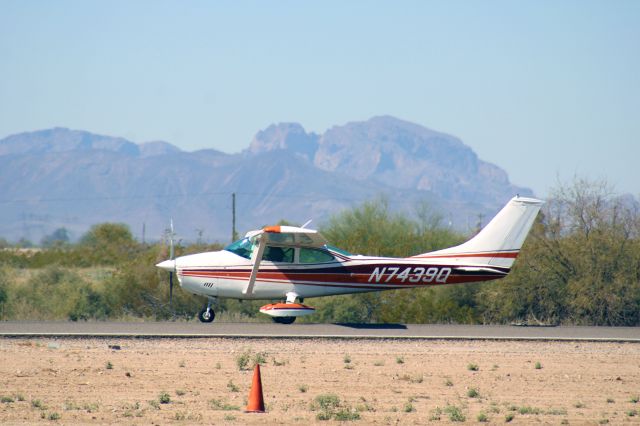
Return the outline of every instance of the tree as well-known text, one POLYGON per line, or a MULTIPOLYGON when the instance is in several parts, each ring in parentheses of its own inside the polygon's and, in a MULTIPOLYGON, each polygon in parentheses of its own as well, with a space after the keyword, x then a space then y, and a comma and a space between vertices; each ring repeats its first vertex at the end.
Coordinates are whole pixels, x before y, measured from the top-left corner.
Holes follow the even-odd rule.
POLYGON ((119 223, 103 223, 93 226, 81 239, 77 249, 81 252, 81 257, 85 258, 89 264, 113 265, 131 258, 141 248, 134 239, 127 225, 119 223))
POLYGON ((617 196, 606 182, 576 179, 573 183, 556 188, 535 225, 510 276, 503 281, 488 285, 480 292, 478 301, 485 322, 503 322, 509 320, 530 320, 535 322, 601 325, 640 325, 640 252, 638 203, 633 199, 617 196))
POLYGON ((59 247, 64 246, 68 244, 70 240, 68 230, 63 227, 57 229, 52 233, 43 237, 41 241, 41 245, 46 248, 59 247))
MULTIPOLYGON (((391 212, 385 198, 377 198, 332 217, 321 230, 323 234, 332 244, 350 251, 370 255, 404 257, 451 246, 461 242, 461 236, 442 226, 439 216, 433 214, 428 205, 422 203, 417 210, 417 220, 413 220, 401 214, 391 212)), ((426 320, 420 305, 431 304, 439 308, 439 315, 428 316, 436 321, 451 321, 470 322, 473 315, 468 314, 474 308, 460 306, 451 296, 457 293, 449 291, 422 292, 420 298, 416 298, 416 290, 401 290, 333 297, 319 303, 318 312, 314 317, 326 321, 351 322, 400 322, 404 321, 417 322, 426 320)))

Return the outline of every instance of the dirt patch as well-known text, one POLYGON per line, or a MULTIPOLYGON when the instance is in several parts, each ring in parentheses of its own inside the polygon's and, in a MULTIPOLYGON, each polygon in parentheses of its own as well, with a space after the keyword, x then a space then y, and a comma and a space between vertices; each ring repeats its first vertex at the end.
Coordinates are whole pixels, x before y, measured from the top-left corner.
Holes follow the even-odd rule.
POLYGON ((364 424, 423 424, 430 421, 443 422, 459 419, 475 423, 481 418, 493 423, 503 423, 511 418, 512 423, 593 424, 607 420, 610 424, 637 421, 640 415, 640 344, 614 343, 447 341, 248 339, 22 339, 2 338, 0 344, 0 424, 30 424, 36 422, 75 424, 156 424, 179 423, 232 424, 286 424, 335 423, 342 419, 364 424), (261 357, 262 375, 267 414, 244 414, 252 377, 251 364, 261 357))

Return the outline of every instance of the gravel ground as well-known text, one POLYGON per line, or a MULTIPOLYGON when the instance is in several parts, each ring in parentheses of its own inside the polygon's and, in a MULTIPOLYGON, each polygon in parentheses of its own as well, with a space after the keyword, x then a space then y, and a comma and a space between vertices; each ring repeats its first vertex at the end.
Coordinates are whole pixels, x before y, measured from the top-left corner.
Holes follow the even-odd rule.
POLYGON ((489 423, 536 424, 559 424, 638 423, 640 415, 640 347, 639 343, 407 340, 255 339, 208 338, 196 339, 46 339, 0 338, 0 424, 58 423, 63 424, 306 424, 310 423, 335 424, 346 418, 357 424, 404 424, 447 423, 457 419, 473 424, 485 417, 489 423), (251 365, 256 358, 262 358, 262 381, 267 414, 244 413, 252 377, 251 365), (246 370, 238 368, 246 360, 246 370))

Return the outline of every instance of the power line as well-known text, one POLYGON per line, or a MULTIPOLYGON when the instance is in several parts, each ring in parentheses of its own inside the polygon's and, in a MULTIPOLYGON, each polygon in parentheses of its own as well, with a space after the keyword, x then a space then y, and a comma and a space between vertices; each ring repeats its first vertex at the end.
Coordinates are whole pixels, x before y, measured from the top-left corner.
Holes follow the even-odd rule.
POLYGON ((233 194, 258 197, 264 196, 278 198, 290 198, 320 200, 355 201, 367 199, 371 197, 350 197, 324 196, 319 196, 307 194, 269 194, 254 192, 231 192, 184 193, 177 194, 135 195, 111 196, 75 197, 39 198, 6 199, 0 200, 0 204, 40 203, 66 203, 84 201, 104 201, 127 200, 144 200, 203 197, 228 196, 233 194))

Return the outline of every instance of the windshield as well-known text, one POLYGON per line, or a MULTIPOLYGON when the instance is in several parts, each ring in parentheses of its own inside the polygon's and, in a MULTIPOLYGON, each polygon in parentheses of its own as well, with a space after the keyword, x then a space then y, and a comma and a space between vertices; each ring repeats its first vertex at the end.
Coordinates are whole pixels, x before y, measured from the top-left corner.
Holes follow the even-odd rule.
POLYGON ((234 242, 228 246, 223 249, 230 252, 250 260, 253 249, 254 245, 249 238, 244 238, 234 242))

